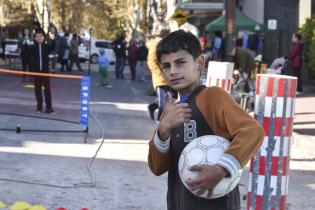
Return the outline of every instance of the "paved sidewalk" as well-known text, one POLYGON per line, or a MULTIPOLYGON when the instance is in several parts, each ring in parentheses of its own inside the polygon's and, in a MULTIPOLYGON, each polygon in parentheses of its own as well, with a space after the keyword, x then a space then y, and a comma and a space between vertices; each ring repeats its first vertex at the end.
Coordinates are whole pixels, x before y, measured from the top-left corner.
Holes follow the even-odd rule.
MULTIPOLYGON (((167 175, 156 177, 149 170, 147 164, 148 146, 147 141, 151 136, 156 124, 150 120, 146 109, 148 105, 155 97, 145 95, 145 83, 130 82, 126 80, 112 80, 113 89, 103 89, 99 87, 98 76, 96 70, 93 75, 91 109, 103 124, 106 130, 106 141, 100 152, 92 168, 96 176, 97 186, 93 188, 63 189, 37 185, 30 185, 12 182, 0 181, 0 200, 9 204, 21 199, 33 204, 40 203, 52 210, 59 206, 63 206, 69 209, 79 209, 86 206, 91 210, 128 210, 132 209, 143 210, 166 210, 166 199, 167 175)), ((88 173, 85 168, 87 163, 98 147, 100 142, 101 130, 92 119, 88 144, 83 144, 83 134, 68 134, 26 133, 16 134, 12 132, 0 132, 0 157, 2 161, 0 167, 0 177, 54 184, 67 185, 89 181, 88 173)), ((294 126, 294 137, 291 148, 290 177, 287 210, 315 210, 315 200, 311 198, 315 193, 315 90, 305 87, 305 94, 296 98, 296 104, 294 126)), ((241 193, 242 197, 247 194, 248 176, 248 166, 244 171, 241 182, 241 193)), ((0 123, 11 122, 2 117, 0 123)), ((242 200, 243 209, 246 209, 246 200, 242 200)), ((56 122, 54 126, 65 126, 56 122)))

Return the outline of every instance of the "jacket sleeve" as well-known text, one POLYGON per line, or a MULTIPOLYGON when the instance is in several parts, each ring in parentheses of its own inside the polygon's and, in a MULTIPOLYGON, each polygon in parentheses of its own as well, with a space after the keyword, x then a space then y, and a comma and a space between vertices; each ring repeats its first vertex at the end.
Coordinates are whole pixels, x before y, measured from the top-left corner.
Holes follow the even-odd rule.
POLYGON ((154 174, 158 176, 163 174, 169 170, 170 164, 170 156, 169 151, 161 152, 157 147, 155 141, 156 131, 153 137, 149 142, 149 146, 148 163, 150 169, 153 173, 154 174))
MULTIPOLYGON (((257 121, 241 108, 226 91, 218 87, 211 87, 206 89, 197 97, 196 102, 207 122, 217 136, 221 136, 231 141, 231 143, 226 151, 222 161, 228 164, 238 163, 240 168, 244 167, 253 155, 254 155, 261 145, 264 137, 264 131, 257 121)), ((236 166, 234 172, 238 169, 236 166)), ((232 168, 229 172, 233 172, 232 168)))
POLYGON ((160 72, 160 68, 157 60, 156 53, 157 42, 153 41, 152 40, 149 47, 148 56, 148 65, 152 73, 152 71, 154 71, 159 70, 160 72))
POLYGON ((286 58, 290 60, 292 60, 298 55, 300 46, 297 44, 296 44, 292 50, 284 56, 286 58))
POLYGON ((148 66, 151 72, 152 76, 152 80, 154 88, 155 90, 157 86, 166 85, 167 85, 162 72, 159 65, 156 54, 157 44, 158 46, 158 42, 157 40, 153 40, 150 44, 149 46, 147 60, 148 66))

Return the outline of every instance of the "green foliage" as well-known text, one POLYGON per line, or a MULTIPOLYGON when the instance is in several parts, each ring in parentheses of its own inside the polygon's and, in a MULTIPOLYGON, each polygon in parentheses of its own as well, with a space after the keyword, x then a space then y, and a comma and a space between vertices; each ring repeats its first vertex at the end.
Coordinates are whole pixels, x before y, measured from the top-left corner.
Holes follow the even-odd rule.
MULTIPOLYGON (((75 33, 80 33, 82 29, 87 29, 92 28, 93 38, 107 39, 111 40, 115 39, 118 33, 122 32, 129 33, 133 33, 135 25, 135 10, 138 8, 144 8, 145 6, 146 0, 65 0, 55 0, 53 1, 44 1, 47 5, 49 9, 50 21, 56 26, 59 31, 75 33)), ((0 0, 0 12, 2 11, 1 6, 5 8, 6 13, 0 16, 4 18, 7 22, 2 25, 9 26, 15 26, 16 30, 9 30, 14 31, 14 35, 24 27, 28 27, 30 28, 34 20, 42 20, 41 14, 35 11, 38 6, 38 0, 0 0), (20 23, 18 27, 16 23, 20 23)))
POLYGON ((10 38, 17 38, 18 33, 22 28, 26 27, 30 28, 35 18, 34 12, 32 7, 29 1, 15 0, 0 0, 0 11, 0 15, 1 21, 0 19, 0 24, 6 31, 6 35, 10 38))
POLYGON ((307 19, 305 24, 303 25, 301 29, 302 37, 304 44, 304 53, 303 51, 304 57, 304 69, 308 72, 309 76, 311 79, 315 79, 315 32, 315 16, 311 18, 309 18, 307 19))

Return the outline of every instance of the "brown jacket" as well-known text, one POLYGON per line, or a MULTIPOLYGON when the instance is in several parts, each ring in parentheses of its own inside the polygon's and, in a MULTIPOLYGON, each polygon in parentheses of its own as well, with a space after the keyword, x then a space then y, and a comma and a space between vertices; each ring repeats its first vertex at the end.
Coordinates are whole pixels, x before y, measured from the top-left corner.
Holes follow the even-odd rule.
MULTIPOLYGON (((243 168, 256 152, 259 148, 263 140, 264 135, 264 131, 257 121, 240 108, 240 107, 231 97, 231 96, 222 89, 217 87, 210 87, 203 90, 195 99, 197 106, 210 127, 216 135, 221 136, 227 139, 231 139, 231 143, 226 153, 235 157, 240 163, 243 168)), ((153 174, 160 175, 168 171, 170 160, 169 152, 164 154, 159 152, 155 147, 152 139, 149 143, 149 153, 148 162, 153 174)))
POLYGON ((159 65, 156 54, 156 49, 160 39, 159 40, 158 38, 151 41, 150 41, 149 45, 148 60, 148 66, 151 72, 152 76, 152 80, 154 89, 155 89, 159 86, 166 86, 167 84, 165 80, 162 72, 159 66, 159 65))
MULTIPOLYGON (((181 182, 178 173, 178 163, 180 155, 184 147, 194 138, 206 135, 216 135, 221 136, 231 141, 231 143, 224 156, 225 158, 229 158, 228 165, 219 161, 217 164, 223 166, 231 174, 237 172, 237 168, 244 167, 250 158, 253 156, 260 146, 263 140, 264 132, 258 122, 244 111, 240 107, 227 92, 220 88, 216 87, 211 87, 203 89, 199 87, 188 97, 188 102, 192 110, 192 114, 191 121, 194 125, 194 131, 188 130, 192 135, 187 135, 184 125, 174 128, 171 132, 169 148, 163 153, 156 147, 156 143, 153 138, 149 143, 149 152, 148 161, 150 169, 156 175, 160 175, 168 171, 168 191, 167 198, 168 210, 189 210, 193 209, 204 210, 231 210, 238 209, 240 205, 238 188, 236 188, 226 196, 215 199, 204 199, 196 197, 189 193, 181 182), (235 167, 230 167, 231 162, 235 167)), ((161 119, 164 118, 162 113, 161 119)))

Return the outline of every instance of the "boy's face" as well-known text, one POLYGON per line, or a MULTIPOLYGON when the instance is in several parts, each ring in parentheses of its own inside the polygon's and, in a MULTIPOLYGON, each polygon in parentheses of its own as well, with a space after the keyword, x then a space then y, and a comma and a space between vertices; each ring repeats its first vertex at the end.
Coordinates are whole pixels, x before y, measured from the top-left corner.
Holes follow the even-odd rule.
POLYGON ((42 44, 44 41, 44 35, 40 33, 37 33, 35 36, 35 41, 40 44, 42 44))
POLYGON ((181 95, 188 93, 191 93, 194 89, 200 85, 200 73, 204 66, 204 59, 202 55, 195 59, 188 52, 184 50, 180 50, 174 53, 166 54, 162 55, 160 59, 160 66, 162 70, 165 79, 169 86, 175 90, 181 95))

